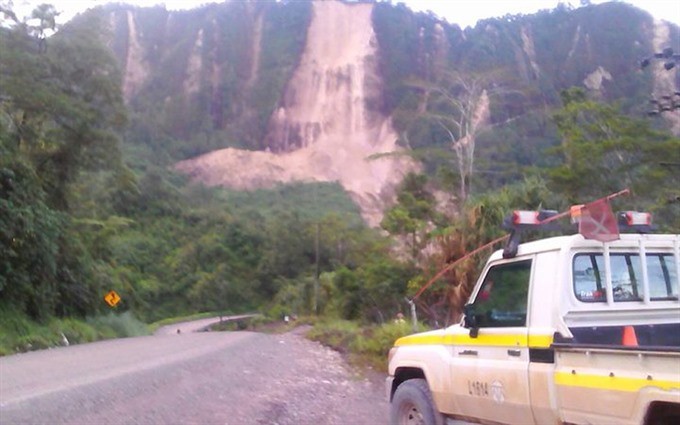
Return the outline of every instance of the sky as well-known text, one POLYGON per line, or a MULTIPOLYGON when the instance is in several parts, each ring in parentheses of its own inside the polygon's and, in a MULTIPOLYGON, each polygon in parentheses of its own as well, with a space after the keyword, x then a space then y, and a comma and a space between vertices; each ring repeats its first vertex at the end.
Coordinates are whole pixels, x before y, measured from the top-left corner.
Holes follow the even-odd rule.
MULTIPOLYGON (((566 3, 578 8, 581 0, 400 0, 392 0, 393 3, 403 2, 416 11, 430 11, 451 23, 456 23, 462 27, 473 26, 478 20, 493 17, 499 17, 509 14, 531 14, 543 9, 552 9, 559 3, 566 3)), ((193 8, 204 4, 215 3, 220 1, 193 0, 120 0, 116 1, 100 0, 14 0, 15 11, 28 15, 35 5, 43 3, 51 3, 61 12, 60 23, 67 21, 76 14, 94 6, 112 2, 133 4, 146 7, 165 3, 166 9, 177 10, 193 8)), ((656 18, 663 19, 680 25, 680 0, 625 0, 625 2, 647 11, 656 18)), ((604 2, 601 0, 590 0, 595 4, 604 2)))
MULTIPOLYGON (((473 1, 461 0, 410 0, 404 1, 412 10, 425 11, 430 10, 440 17, 445 19, 449 22, 458 24, 462 27, 474 26, 478 20, 494 17, 499 17, 509 14, 531 14, 543 9, 553 9, 560 3, 570 4, 574 7, 579 7, 581 2, 577 0, 566 1, 550 0, 477 0, 473 1)), ((627 0, 624 1, 648 12, 653 16, 680 25, 680 0, 627 0)), ((602 0, 592 0, 592 5, 606 2, 602 0)))

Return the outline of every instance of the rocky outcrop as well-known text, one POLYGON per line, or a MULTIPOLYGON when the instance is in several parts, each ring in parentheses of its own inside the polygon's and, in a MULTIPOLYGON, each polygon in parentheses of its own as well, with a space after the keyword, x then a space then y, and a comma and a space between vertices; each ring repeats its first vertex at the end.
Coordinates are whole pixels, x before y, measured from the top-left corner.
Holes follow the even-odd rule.
POLYGON ((612 77, 610 73, 601 66, 600 65, 597 69, 590 74, 584 79, 583 83, 586 87, 592 91, 597 92, 601 92, 603 83, 605 81, 611 81, 612 77))

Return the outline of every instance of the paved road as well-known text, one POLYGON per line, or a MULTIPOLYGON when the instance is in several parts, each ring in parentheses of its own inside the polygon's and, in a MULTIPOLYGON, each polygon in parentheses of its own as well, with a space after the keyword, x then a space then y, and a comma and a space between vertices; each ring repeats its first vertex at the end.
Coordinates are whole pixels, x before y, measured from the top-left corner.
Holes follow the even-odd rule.
POLYGON ((218 323, 222 320, 229 321, 234 321, 245 318, 249 318, 259 316, 258 314, 246 314, 242 315, 215 317, 204 319, 168 325, 160 327, 155 331, 154 335, 162 335, 177 334, 179 329, 180 333, 187 333, 200 331, 205 329, 212 325, 218 323))
POLYGON ((387 407, 382 386, 382 376, 374 375, 369 380, 353 372, 337 353, 295 334, 269 335, 247 332, 209 332, 122 339, 21 354, 0 358, 0 424, 195 424, 368 425, 387 423, 387 407))

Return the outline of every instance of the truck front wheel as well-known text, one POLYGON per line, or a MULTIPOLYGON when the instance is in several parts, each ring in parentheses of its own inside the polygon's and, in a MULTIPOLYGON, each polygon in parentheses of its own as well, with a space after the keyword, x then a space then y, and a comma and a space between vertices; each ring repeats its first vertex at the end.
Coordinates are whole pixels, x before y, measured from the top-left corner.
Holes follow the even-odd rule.
POLYGON ((423 379, 410 379, 400 384, 396 390, 393 397, 390 409, 390 425, 441 425, 445 422, 443 416, 436 410, 427 382, 423 379))

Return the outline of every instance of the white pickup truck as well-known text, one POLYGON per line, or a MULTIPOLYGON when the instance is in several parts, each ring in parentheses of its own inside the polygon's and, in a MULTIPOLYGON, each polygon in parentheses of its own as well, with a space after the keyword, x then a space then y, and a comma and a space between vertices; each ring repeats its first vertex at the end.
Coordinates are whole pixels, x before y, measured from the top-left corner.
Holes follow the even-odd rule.
POLYGON ((576 235, 550 238, 518 245, 511 255, 495 252, 488 261, 473 291, 461 322, 447 328, 398 338, 390 352, 387 384, 391 424, 479 424, 680 424, 680 236, 665 234, 622 234, 619 240, 603 243, 576 235))

